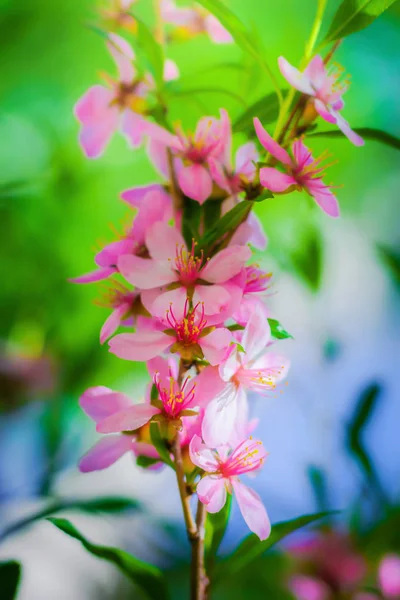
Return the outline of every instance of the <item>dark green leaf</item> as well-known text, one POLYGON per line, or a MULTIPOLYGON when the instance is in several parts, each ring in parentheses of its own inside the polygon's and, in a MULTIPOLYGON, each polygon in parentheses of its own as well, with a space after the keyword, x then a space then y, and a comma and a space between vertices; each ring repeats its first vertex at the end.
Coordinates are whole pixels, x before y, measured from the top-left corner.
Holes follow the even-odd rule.
POLYGON ((159 459, 152 458, 147 456, 138 456, 136 462, 137 465, 143 468, 148 468, 160 462, 159 459))
POLYGON ((0 540, 4 539, 10 535, 37 521, 45 518, 49 516, 65 510, 75 510, 87 512, 95 512, 118 513, 127 510, 139 510, 140 504, 134 499, 119 497, 100 497, 100 498, 84 500, 85 499, 73 500, 58 500, 53 502, 47 507, 12 524, 1 532, 0 530, 0 540))
POLYGON ((187 247, 191 248, 193 239, 196 240, 199 238, 199 231, 201 216, 201 208, 200 203, 196 201, 189 198, 185 198, 184 203, 182 223, 182 231, 187 247))
POLYGON ((290 259, 295 270, 309 286, 313 291, 317 291, 321 281, 323 257, 323 248, 321 236, 318 230, 313 229, 308 231, 303 243, 299 244, 300 248, 290 254, 290 259))
POLYGON ((393 4, 397 0, 343 0, 336 13, 327 34, 322 43, 325 44, 347 36, 355 32, 362 30, 368 26, 378 17, 393 4))
POLYGON ((271 335, 276 339, 286 339, 290 338, 293 339, 293 336, 287 332, 277 320, 268 318, 268 322, 270 326, 271 330, 271 335))
POLYGON ((74 526, 71 522, 66 519, 52 518, 47 519, 65 533, 80 542, 87 551, 91 554, 114 564, 140 588, 147 596, 153 600, 167 600, 168 594, 163 574, 159 569, 152 565, 138 559, 132 555, 118 548, 97 545, 92 543, 83 536, 74 526))
POLYGON ((363 432, 377 405, 381 392, 381 386, 376 383, 372 383, 361 393, 356 406, 354 414, 349 423, 347 429, 347 446, 350 452, 366 476, 368 483, 373 486, 380 496, 384 496, 382 488, 372 461, 364 445, 362 438, 363 432))
POLYGON ((231 556, 220 562, 215 572, 215 577, 222 578, 232 575, 237 575, 238 572, 247 567, 250 563, 258 558, 265 552, 271 548, 287 536, 297 530, 325 517, 335 514, 334 512, 323 512, 310 515, 305 515, 292 520, 279 523, 273 526, 271 534, 267 540, 261 541, 254 533, 245 538, 231 556))
POLYGON ((265 96, 264 96, 253 104, 237 118, 232 127, 234 133, 241 132, 248 133, 254 137, 255 137, 253 122, 254 117, 258 117, 263 125, 269 124, 277 119, 279 110, 279 104, 277 96, 274 92, 265 96))
POLYGON ((208 513, 206 523, 206 560, 211 566, 217 555, 221 543, 225 534, 228 524, 231 511, 232 499, 232 495, 228 494, 226 503, 222 509, 217 513, 208 513))
POLYGON ((174 464, 170 457, 170 453, 164 442, 161 435, 159 424, 153 421, 150 425, 150 434, 152 443, 158 452, 161 460, 173 468, 174 468, 174 464))
POLYGON ((204 230, 206 231, 215 225, 219 220, 221 215, 221 211, 222 199, 215 199, 211 198, 204 203, 202 207, 203 213, 203 222, 204 230))
POLYGON ((162 88, 164 83, 163 75, 164 69, 164 57, 162 47, 156 40, 153 34, 145 23, 135 16, 134 17, 137 23, 137 42, 143 52, 146 64, 149 70, 153 75, 158 88, 162 88))
POLYGON ((320 511, 326 511, 328 506, 327 492, 326 485, 326 478, 324 472, 318 467, 313 465, 308 468, 308 473, 311 484, 314 492, 316 503, 317 509, 320 511))
POLYGON ((264 188, 260 195, 250 198, 255 202, 261 202, 267 199, 269 199, 274 198, 274 197, 273 193, 269 190, 264 188))
POLYGON ((251 210, 254 202, 248 201, 242 201, 236 205, 217 222, 214 227, 213 227, 206 232, 199 241, 199 248, 208 248, 220 240, 226 233, 231 233, 244 221, 245 221, 251 210))
MULTIPOLYGON (((365 127, 355 128, 354 131, 362 137, 374 141, 380 142, 395 149, 400 150, 400 139, 384 131, 377 129, 365 127)), ((342 138, 347 138, 338 128, 334 130, 326 131, 319 131, 307 134, 307 137, 319 137, 342 138)))
POLYGON ((400 285, 400 253, 384 245, 380 244, 377 247, 378 252, 382 260, 387 267, 391 274, 395 282, 400 285))
POLYGON ((0 594, 1 600, 14 600, 17 596, 18 588, 20 580, 22 568, 19 562, 12 560, 5 562, 0 562, 0 594))

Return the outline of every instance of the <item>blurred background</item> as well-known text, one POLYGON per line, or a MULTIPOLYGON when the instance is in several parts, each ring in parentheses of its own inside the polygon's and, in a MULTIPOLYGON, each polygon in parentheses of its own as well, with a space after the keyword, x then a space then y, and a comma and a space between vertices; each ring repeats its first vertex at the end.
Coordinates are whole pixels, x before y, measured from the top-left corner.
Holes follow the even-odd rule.
MULTIPOLYGON (((43 520, 21 526, 21 521, 56 502, 119 495, 140 501, 143 509, 114 515, 72 510, 64 512, 91 540, 108 545, 118 545, 169 570, 174 599, 184 597, 187 549, 174 480, 168 472, 154 474, 136 467, 128 455, 107 471, 83 475, 76 468, 77 461, 96 439, 92 425, 78 407, 78 397, 88 386, 105 385, 141 397, 147 379, 144 366, 119 360, 99 344, 99 330, 109 311, 95 305, 97 286, 75 286, 66 280, 93 269, 94 247, 113 240, 127 209, 118 197, 123 189, 154 181, 157 177, 143 150, 127 151, 125 139, 116 135, 103 157, 96 161, 85 160, 77 141, 78 125, 71 112, 75 101, 98 80, 100 71, 115 72, 102 38, 86 26, 98 22, 97 10, 107 4, 90 0, 32 0, 28 3, 0 0, 0 41, 2 58, 0 136, 1 277, 0 394, 0 560, 15 559, 24 565, 18 598, 23 600, 140 598, 114 567, 87 555, 81 547, 43 520)), ((271 398, 253 398, 253 413, 261 418, 257 432, 270 452, 268 463, 254 484, 267 505, 273 523, 323 508, 344 510, 333 526, 334 534, 323 531, 318 536, 337 535, 358 554, 366 570, 354 583, 375 589, 377 563, 386 552, 400 552, 400 445, 398 431, 400 408, 399 352, 400 312, 399 152, 373 141, 358 149, 344 139, 314 138, 309 144, 317 154, 328 148, 339 161, 329 170, 341 204, 341 220, 330 220, 299 193, 264 201, 256 206, 270 241, 266 252, 256 259, 275 275, 270 301, 271 311, 295 338, 280 345, 293 362, 288 387, 271 398)), ((214 45, 206 36, 172 43, 167 54, 180 66, 179 92, 171 101, 172 116, 191 128, 202 114, 217 114, 219 107, 227 107, 234 122, 250 104, 272 91, 269 81, 234 45, 214 45)), ((400 137, 399 73, 400 7, 398 1, 372 26, 346 39, 335 57, 352 74, 352 85, 346 97, 345 115, 353 127, 375 127, 400 137)), ((283 88, 275 60, 282 54, 293 63, 299 63, 315 12, 314 1, 230 0, 228 5, 255 31, 283 88)), ((292 572, 300 570, 291 550, 263 557, 234 581, 220 582, 214 598, 294 598, 289 591, 292 572)), ((234 548, 247 531, 235 507, 222 552, 234 548)), ((139 0, 137 12, 150 19, 150 0, 139 0)), ((339 3, 332 0, 327 11, 326 27, 339 3)), ((309 592, 297 598, 326 600, 309 592)), ((349 588, 334 598, 352 598, 349 588)), ((235 138, 237 146, 246 138, 239 132, 235 138)))

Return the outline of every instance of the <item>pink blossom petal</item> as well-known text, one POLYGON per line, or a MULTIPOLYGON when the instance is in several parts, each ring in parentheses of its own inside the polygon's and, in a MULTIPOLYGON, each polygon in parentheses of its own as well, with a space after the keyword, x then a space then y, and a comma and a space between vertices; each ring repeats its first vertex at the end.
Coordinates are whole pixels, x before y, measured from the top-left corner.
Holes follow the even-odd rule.
POLYGON ((133 453, 137 456, 145 456, 149 458, 157 459, 161 457, 155 447, 151 443, 139 442, 133 441, 132 446, 133 453))
POLYGON ((219 373, 222 380, 228 383, 237 372, 241 366, 241 362, 239 359, 239 354, 236 345, 233 343, 229 349, 228 354, 225 360, 220 364, 219 369, 219 373))
POLYGON ((114 332, 118 329, 125 315, 129 310, 131 305, 129 302, 125 302, 116 307, 109 316, 104 323, 101 329, 100 336, 100 343, 103 344, 108 338, 112 336, 114 332))
POLYGON ((309 95, 315 95, 315 92, 311 84, 310 77, 305 73, 301 73, 298 69, 293 66, 282 56, 278 58, 278 65, 281 72, 283 76, 294 88, 303 93, 309 95))
POLYGON ((199 302, 203 303, 204 307, 204 311, 206 315, 213 315, 224 312, 231 302, 231 297, 228 291, 221 285, 214 285, 208 286, 200 285, 196 285, 193 297, 193 302, 195 306, 199 302))
POLYGON ((323 86, 328 76, 326 68, 324 61, 320 55, 317 55, 313 57, 304 71, 304 75, 310 82, 315 93, 316 90, 320 90, 323 86))
POLYGON ((355 146, 359 147, 365 144, 364 139, 351 129, 348 122, 338 113, 336 116, 336 121, 337 125, 342 132, 355 146))
POLYGON ((121 82, 129 84, 133 81, 135 74, 135 69, 132 63, 135 57, 133 50, 128 42, 120 36, 113 33, 108 34, 109 41, 107 43, 108 49, 113 57, 117 66, 119 73, 119 79, 121 82))
POLYGON ((138 246, 145 245, 147 233, 154 224, 160 221, 168 221, 173 217, 172 198, 163 188, 150 190, 142 200, 141 205, 133 223, 130 234, 138 246))
POLYGON ((268 369, 274 372, 273 379, 275 383, 279 382, 286 378, 288 374, 290 367, 290 361, 285 357, 279 354, 272 352, 267 351, 262 354, 249 366, 249 370, 255 371, 254 375, 256 375, 256 372, 261 370, 268 369))
POLYGON ((177 360, 174 356, 170 356, 166 359, 160 356, 154 358, 147 362, 147 369, 152 379, 157 372, 162 382, 168 382, 171 375, 176 379, 178 378, 178 364, 177 360))
POLYGON ((113 433, 127 431, 133 431, 143 426, 155 415, 160 413, 160 409, 147 403, 145 404, 131 405, 130 407, 111 415, 97 424, 96 429, 99 433, 113 433))
POLYGON ((177 65, 174 61, 170 59, 166 59, 164 65, 164 70, 163 77, 165 81, 170 81, 178 79, 180 75, 179 69, 177 65))
POLYGON ((240 510, 244 519, 250 530, 256 534, 259 537, 261 541, 267 539, 271 532, 271 526, 268 515, 259 495, 253 490, 249 488, 237 480, 233 480, 232 484, 240 510))
POLYGON ((140 115, 130 110, 127 110, 123 112, 121 127, 121 131, 132 148, 139 148, 148 132, 148 127, 149 123, 140 115))
POLYGON ((180 231, 176 228, 168 225, 168 223, 159 221, 153 224, 149 229, 146 236, 146 245, 152 258, 162 261, 171 260, 175 259, 178 250, 182 248, 186 249, 186 244, 180 231))
POLYGON ((103 386, 95 386, 87 389, 80 398, 79 403, 81 407, 87 415, 97 423, 117 412, 132 405, 130 398, 124 394, 112 390, 103 386))
POLYGON ((206 444, 211 447, 215 447, 229 442, 234 434, 238 408, 238 396, 243 393, 241 388, 232 383, 228 383, 216 397, 206 407, 202 424, 202 436, 206 444))
POLYGON ((82 458, 79 463, 79 470, 84 473, 105 469, 113 464, 127 452, 132 449, 132 437, 127 435, 113 435, 101 438, 95 446, 88 451, 82 458))
POLYGON ((310 150, 306 147, 301 138, 297 140, 292 144, 292 150, 297 166, 297 170, 301 171, 305 167, 313 163, 313 159, 312 154, 310 150))
POLYGON ((317 112, 321 117, 321 118, 327 122, 334 124, 336 124, 337 119, 336 118, 329 109, 329 107, 323 102, 319 99, 315 99, 314 104, 315 108, 317 112))
POLYGON ((201 479, 197 486, 197 493, 200 500, 205 505, 208 512, 211 513, 216 513, 220 511, 225 504, 227 496, 227 493, 224 479, 219 477, 211 476, 206 476, 201 479))
POLYGON ((103 153, 113 134, 118 127, 119 121, 119 108, 110 105, 96 121, 93 119, 83 124, 79 135, 79 139, 81 146, 87 157, 93 159, 97 158, 103 153))
POLYGON ((196 163, 188 166, 184 166, 179 169, 177 176, 179 185, 185 195, 190 198, 197 200, 201 205, 211 195, 212 189, 212 180, 210 174, 206 168, 201 164, 196 163))
POLYGON ((261 310, 256 310, 252 315, 245 328, 241 342, 242 345, 246 353, 244 359, 246 364, 250 361, 255 359, 266 347, 271 337, 271 333, 269 323, 265 316, 265 312, 261 310))
POLYGON ((218 367, 207 366, 206 368, 201 371, 199 375, 195 377, 196 387, 196 404, 202 407, 207 406, 209 402, 215 398, 217 394, 223 390, 225 386, 225 382, 221 378, 218 371, 218 367))
POLYGON ((212 331, 204 337, 200 339, 200 343, 205 359, 212 365, 218 364, 222 361, 230 343, 232 338, 231 332, 228 329, 220 327, 212 331))
POLYGON ((379 580, 382 591, 384 595, 387 599, 398 599, 400 596, 400 555, 388 554, 382 560, 379 566, 379 580))
POLYGON ((251 182, 253 178, 255 173, 256 168, 254 164, 256 162, 259 160, 259 154, 254 142, 248 142, 239 148, 236 153, 236 161, 235 172, 246 177, 251 182))
POLYGON ((254 118, 254 125, 257 136, 260 142, 265 149, 274 157, 283 164, 289 165, 293 164, 290 157, 286 150, 283 149, 268 133, 262 125, 258 118, 254 118))
POLYGON ((167 314, 172 304, 173 311, 176 319, 180 320, 183 318, 185 310, 185 306, 187 299, 187 292, 185 287, 179 287, 178 288, 160 293, 158 295, 152 303, 150 309, 151 314, 162 319, 165 318, 166 312, 167 314))
POLYGON ((71 278, 67 281, 74 283, 90 283, 100 281, 106 279, 118 270, 114 267, 103 267, 105 268, 100 268, 92 272, 79 276, 75 278, 71 278))
POLYGON ((130 188, 123 191, 120 195, 123 200, 133 207, 137 208, 141 208, 143 204, 143 201, 147 194, 151 192, 158 192, 163 193, 163 189, 161 185, 156 183, 143 186, 138 186, 134 188, 130 188))
POLYGON ((170 179, 170 169, 167 150, 168 147, 163 143, 155 139, 149 138, 148 142, 146 147, 148 156, 151 162, 157 171, 166 179, 170 179))
POLYGON ((201 272, 201 278, 212 283, 222 283, 233 277, 239 273, 245 264, 251 257, 251 251, 249 247, 245 246, 232 246, 232 245, 217 253, 206 265, 201 272))
POLYGON ((308 190, 322 210, 331 217, 336 218, 340 216, 339 206, 338 202, 334 194, 330 191, 329 187, 324 184, 320 179, 311 180, 307 185, 308 190))
POLYGON ((167 260, 163 261, 159 261, 151 259, 146 259, 136 256, 127 254, 119 257, 118 262, 118 269, 125 279, 130 283, 144 290, 150 289, 171 283, 177 280, 178 276, 176 272, 172 269, 171 263, 167 260))
POLYGON ((74 115, 82 124, 91 123, 96 123, 101 120, 108 111, 111 103, 114 98, 114 94, 112 90, 100 85, 96 85, 89 88, 85 94, 76 102, 74 109, 74 115))
POLYGON ((109 342, 110 352, 122 359, 136 361, 147 361, 166 350, 173 342, 173 338, 170 336, 158 331, 149 331, 147 332, 138 332, 131 334, 120 334, 112 338, 109 342))
POLYGON ((298 575, 292 577, 289 583, 290 589, 297 600, 328 600, 330 593, 328 586, 323 581, 306 576, 298 575))
POLYGON ((260 169, 260 181, 262 186, 268 189, 272 192, 282 192, 286 190, 291 186, 297 183, 293 176, 283 173, 277 169, 270 167, 264 167, 260 169))
POLYGON ((210 38, 214 43, 221 44, 225 44, 232 43, 233 39, 231 35, 222 25, 217 19, 214 15, 209 14, 205 17, 204 21, 204 25, 207 32, 210 38))
POLYGON ((135 242, 131 239, 126 238, 111 243, 105 246, 101 251, 96 254, 95 259, 96 264, 101 267, 116 267, 119 255, 126 254, 132 252, 135 242))
POLYGON ((218 460, 215 453, 205 444, 203 444, 201 439, 198 435, 194 435, 190 443, 189 447, 190 457, 192 462, 197 466, 207 472, 213 472, 218 470, 219 464, 218 460))
POLYGON ((225 166, 218 160, 212 157, 208 161, 208 167, 209 165, 211 175, 215 183, 222 189, 231 194, 231 183, 227 175, 225 166))

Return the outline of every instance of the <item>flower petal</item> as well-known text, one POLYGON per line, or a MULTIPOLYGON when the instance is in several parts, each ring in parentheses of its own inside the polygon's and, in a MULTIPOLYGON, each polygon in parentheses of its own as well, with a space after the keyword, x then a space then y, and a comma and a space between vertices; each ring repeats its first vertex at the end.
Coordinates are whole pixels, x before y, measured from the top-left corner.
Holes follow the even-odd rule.
POLYGON ((222 313, 229 306, 231 299, 229 292, 221 285, 214 285, 208 286, 200 285, 196 285, 193 297, 193 304, 195 305, 199 302, 203 303, 205 315, 213 315, 222 313))
POLYGON ((161 353, 173 343, 173 338, 159 331, 149 331, 147 332, 138 332, 131 334, 120 334, 112 338, 109 342, 109 346, 110 352, 122 359, 136 361, 147 361, 161 353))
POLYGON ((329 187, 324 184, 321 179, 310 180, 310 181, 307 185, 308 190, 322 210, 331 217, 336 218, 340 216, 339 204, 334 194, 330 191, 329 187))
POLYGON ((355 146, 359 147, 364 145, 365 143, 362 137, 360 136, 350 128, 349 124, 340 114, 336 114, 336 121, 337 125, 342 132, 355 146))
POLYGON ((147 403, 132 406, 111 415, 97 424, 96 429, 98 433, 113 433, 127 431, 133 431, 143 426, 155 415, 160 413, 160 409, 147 403))
POLYGON ((178 79, 180 75, 179 69, 177 65, 174 61, 170 59, 166 59, 164 65, 164 70, 163 77, 164 81, 170 81, 178 79))
POLYGON ((108 106, 101 115, 96 121, 93 119, 83 124, 79 136, 79 140, 82 148, 87 157, 93 159, 97 158, 103 153, 113 134, 118 127, 120 114, 118 108, 114 106, 108 106))
POLYGON ((108 36, 109 40, 107 46, 109 51, 113 57, 119 72, 119 80, 124 83, 131 83, 135 75, 135 69, 132 63, 135 57, 133 50, 130 45, 125 39, 118 35, 111 32, 108 36))
POLYGON ((327 70, 323 58, 319 55, 315 55, 311 60, 307 66, 304 71, 304 76, 308 78, 314 90, 320 90, 323 86, 325 82, 328 77, 327 70))
POLYGON ((217 394, 223 390, 226 384, 221 378, 218 371, 218 367, 206 366, 195 379, 196 385, 196 405, 202 406, 207 406, 208 403, 215 398, 217 394))
MULTIPOLYGON (((330 596, 330 591, 327 585, 321 580, 307 576, 297 575, 292 577, 289 583, 290 589, 297 600, 328 600, 330 596)), ((362 597, 356 596, 354 600, 362 600, 362 597)))
POLYGON ((232 338, 232 334, 228 329, 221 327, 212 331, 204 337, 200 339, 200 343, 205 359, 212 365, 219 364, 223 359, 225 355, 232 338))
POLYGON ((79 463, 79 470, 84 473, 105 469, 113 464, 128 451, 132 449, 132 437, 127 435, 113 435, 111 436, 104 437, 97 442, 95 446, 90 449, 82 458, 79 463))
POLYGON ((283 164, 289 165, 293 164, 290 157, 286 150, 281 147, 268 133, 262 125, 258 117, 253 120, 256 133, 259 140, 263 147, 274 157, 283 164))
POLYGON ((104 323, 101 329, 100 336, 100 343, 103 344, 108 338, 112 336, 114 332, 118 329, 125 315, 129 311, 131 304, 128 302, 124 302, 115 308, 111 313, 104 323))
POLYGON ((204 25, 207 32, 210 38, 214 43, 221 44, 225 44, 232 43, 233 39, 231 35, 222 25, 217 19, 214 15, 209 14, 205 17, 204 21, 204 25))
POLYGON ((305 73, 303 73, 293 66, 282 56, 278 58, 278 65, 282 75, 293 87, 303 93, 311 96, 315 94, 315 92, 311 84, 310 76, 305 73))
POLYGON ((227 496, 225 481, 222 477, 206 476, 201 479, 197 486, 197 493, 200 501, 205 504, 206 508, 209 513, 216 513, 220 511, 225 504, 227 496))
POLYGON ((186 251, 186 244, 180 231, 175 227, 170 226, 165 222, 158 221, 151 226, 148 231, 146 237, 146 245, 152 258, 159 260, 159 261, 174 260, 177 254, 177 250, 179 250, 183 247, 186 251))
POLYGON ((115 392, 109 388, 102 386, 96 386, 87 389, 80 398, 79 402, 80 406, 89 417, 97 423, 117 412, 132 405, 132 402, 129 397, 124 394, 117 392, 115 392))
POLYGON ((172 304, 172 309, 177 320, 181 320, 184 316, 186 300, 187 300, 187 292, 185 287, 179 287, 172 290, 161 292, 151 304, 150 309, 151 314, 162 319, 164 319, 172 304))
POLYGON ((237 400, 239 392, 238 387, 234 384, 228 383, 216 398, 210 402, 206 408, 202 424, 202 436, 206 444, 211 447, 217 447, 230 441, 234 431, 238 408, 237 400), (223 402, 220 400, 223 396, 223 402))
POLYGON ((90 283, 100 281, 106 279, 118 270, 114 267, 104 267, 83 275, 79 276, 75 278, 71 278, 67 281, 74 283, 90 283))
POLYGON ((252 253, 248 246, 240 246, 232 245, 217 253, 206 265, 201 272, 201 278, 212 283, 222 283, 227 281, 239 273, 245 264, 250 258, 252 253))
POLYGON ((250 530, 256 534, 260 539, 262 541, 268 538, 271 532, 271 526, 268 515, 259 495, 253 490, 244 485, 238 480, 233 480, 232 484, 240 510, 244 519, 250 530))
POLYGON ((162 261, 142 258, 134 255, 130 255, 126 254, 119 257, 118 262, 118 269, 125 279, 130 283, 144 290, 150 289, 171 283, 177 280, 177 273, 171 268, 171 264, 168 260, 162 261))
POLYGON ((236 159, 235 172, 246 177, 250 181, 252 180, 256 169, 254 163, 259 160, 259 154, 254 142, 249 142, 244 144, 237 150, 236 155, 236 159))
POLYGON ((143 204, 144 199, 149 192, 158 192, 162 193, 164 188, 159 184, 156 183, 143 186, 139 186, 125 190, 120 194, 121 198, 130 205, 136 208, 141 208, 143 204))
POLYGON ((182 166, 178 171, 177 177, 179 185, 185 195, 197 201, 201 204, 211 195, 212 189, 212 181, 211 176, 206 167, 201 164, 194 164, 187 166, 182 166))
POLYGON ((268 189, 272 192, 282 192, 286 190, 291 186, 297 183, 293 176, 283 173, 277 169, 270 167, 264 167, 260 169, 260 182, 262 186, 268 189))
POLYGON ((393 554, 387 554, 382 560, 379 566, 379 580, 381 588, 386 599, 397 599, 400 595, 400 556, 393 554))
POLYGON ((264 311, 260 309, 254 311, 245 328, 241 342, 242 345, 246 353, 243 360, 246 364, 257 357, 266 347, 271 337, 270 327, 264 311))
POLYGON ((197 466, 207 472, 213 472, 218 469, 219 463, 216 455, 206 444, 202 443, 201 439, 198 435, 194 435, 189 445, 189 450, 191 461, 197 466))

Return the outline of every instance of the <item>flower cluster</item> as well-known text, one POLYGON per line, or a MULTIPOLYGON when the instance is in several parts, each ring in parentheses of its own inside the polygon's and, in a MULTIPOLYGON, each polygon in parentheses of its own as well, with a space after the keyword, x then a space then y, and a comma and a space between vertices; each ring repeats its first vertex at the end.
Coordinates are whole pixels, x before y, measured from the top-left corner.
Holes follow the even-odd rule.
MULTIPOLYGON (((92 86, 76 104, 75 115, 81 124, 80 143, 88 158, 99 157, 115 130, 120 129, 133 149, 144 144, 150 160, 159 172, 161 181, 123 191, 121 198, 137 212, 120 238, 101 249, 95 256, 96 270, 72 280, 79 284, 102 281, 108 290, 103 302, 113 310, 99 333, 101 343, 108 341, 110 352, 124 360, 146 362, 150 381, 144 401, 134 404, 126 395, 101 386, 88 389, 81 397, 81 408, 95 421, 97 432, 105 436, 80 460, 81 471, 103 470, 129 451, 141 466, 157 468, 166 463, 176 471, 182 496, 196 494, 209 512, 217 512, 224 506, 228 494, 235 494, 246 524, 263 540, 271 532, 268 516, 259 496, 242 482, 242 475, 258 471, 268 456, 261 441, 251 438, 254 422, 248 420, 252 393, 271 395, 289 371, 289 362, 277 348, 279 335, 274 335, 266 302, 271 276, 252 260, 253 247, 264 251, 267 241, 259 221, 251 211, 255 198, 304 189, 329 216, 338 217, 340 208, 330 186, 323 182, 323 156, 315 160, 302 138, 317 116, 337 125, 356 146, 362 143, 340 114, 347 84, 341 81, 341 72, 327 67, 321 57, 315 56, 302 74, 281 57, 279 64, 282 74, 302 94, 291 123, 272 138, 257 117, 253 123, 261 148, 252 139, 238 148, 233 165, 231 121, 227 111, 221 108, 219 116, 203 116, 193 131, 185 131, 179 123, 171 127, 164 116, 157 121, 154 107, 161 101, 154 76, 138 67, 133 50, 125 38, 110 32, 106 45, 117 65, 118 78, 105 77, 107 86, 92 86), (268 152, 263 160, 261 146, 268 152)), ((164 22, 193 35, 206 31, 215 42, 231 42, 230 36, 215 18, 196 8, 179 8, 170 0, 162 1, 160 14, 164 22)), ((177 66, 165 59, 164 76, 166 82, 180 75, 177 66)), ((161 112, 165 116, 168 107, 161 105, 161 112)))

